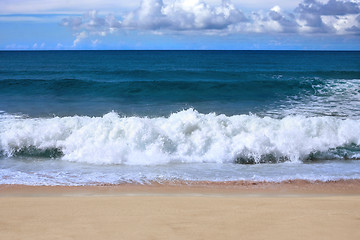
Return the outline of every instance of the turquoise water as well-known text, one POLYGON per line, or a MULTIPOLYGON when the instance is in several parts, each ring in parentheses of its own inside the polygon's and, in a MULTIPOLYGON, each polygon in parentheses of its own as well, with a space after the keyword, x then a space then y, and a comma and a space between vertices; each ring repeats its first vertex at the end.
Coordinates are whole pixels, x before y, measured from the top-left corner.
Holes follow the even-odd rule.
MULTIPOLYGON (((112 111, 127 115, 151 116, 166 116, 173 112, 192 107, 203 113, 215 112, 229 115, 255 113, 264 116, 266 111, 278 110, 280 104, 289 104, 289 100, 303 99, 305 101, 312 97, 321 97, 327 94, 320 91, 331 91, 328 85, 340 85, 339 88, 357 82, 360 78, 360 52, 245 51, 47 51, 45 52, 0 52, 0 102, 1 110, 11 113, 19 113, 34 117, 79 115, 100 116, 112 111)), ((349 115, 360 115, 356 110, 356 114, 349 112, 342 114, 349 115)))
POLYGON ((327 180, 360 178, 360 61, 360 52, 272 51, 25 51, 2 51, 0 58, 0 183, 45 184, 62 184, 66 185, 174 180, 260 180, 279 181, 291 179, 327 180))

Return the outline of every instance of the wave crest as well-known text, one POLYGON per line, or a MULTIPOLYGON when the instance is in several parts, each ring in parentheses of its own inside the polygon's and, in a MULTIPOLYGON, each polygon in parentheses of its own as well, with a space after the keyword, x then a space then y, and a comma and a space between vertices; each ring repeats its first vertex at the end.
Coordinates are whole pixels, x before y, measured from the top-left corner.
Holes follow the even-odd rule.
POLYGON ((149 118, 145 117, 120 117, 116 112, 111 112, 101 117, 76 116, 72 117, 36 118, 29 119, 4 116, 0 119, 0 150, 4 156, 27 155, 58 157, 64 160, 97 164, 135 164, 143 165, 177 163, 208 162, 222 163, 227 162, 250 163, 289 161, 296 162, 321 156, 359 158, 360 144, 360 120, 340 119, 332 117, 316 117, 290 116, 280 119, 276 119, 268 117, 263 118, 252 115, 239 115, 229 116, 212 114, 202 114, 193 109, 189 109, 172 114, 168 117, 149 118), (346 151, 346 156, 336 149, 346 149, 346 146, 352 146, 352 151, 346 151))

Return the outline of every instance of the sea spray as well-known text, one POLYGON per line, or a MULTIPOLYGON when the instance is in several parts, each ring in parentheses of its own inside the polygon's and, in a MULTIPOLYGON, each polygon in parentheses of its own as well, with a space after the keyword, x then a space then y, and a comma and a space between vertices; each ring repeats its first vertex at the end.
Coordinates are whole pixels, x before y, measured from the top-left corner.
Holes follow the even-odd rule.
POLYGON ((290 116, 280 119, 250 115, 237 115, 231 116, 211 114, 202 114, 193 109, 188 109, 163 117, 152 118, 146 117, 122 117, 113 111, 101 117, 74 116, 70 117, 38 118, 19 118, 5 117, 1 118, 0 134, 1 144, 0 149, 3 155, 8 157, 22 155, 27 155, 59 157, 63 160, 96 164, 114 164, 147 165, 175 163, 227 163, 232 162, 247 163, 274 162, 284 161, 299 162, 323 154, 328 160, 331 152, 331 158, 358 158, 360 149, 360 120, 342 119, 331 117, 316 117, 290 116), (352 146, 352 151, 345 151, 342 156, 340 152, 335 149, 346 149, 352 146))

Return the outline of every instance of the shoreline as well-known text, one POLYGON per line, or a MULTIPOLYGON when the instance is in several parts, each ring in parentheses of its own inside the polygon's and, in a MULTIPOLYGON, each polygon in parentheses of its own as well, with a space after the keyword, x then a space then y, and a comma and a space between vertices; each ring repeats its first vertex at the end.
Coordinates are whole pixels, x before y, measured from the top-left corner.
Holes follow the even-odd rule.
POLYGON ((49 195, 60 196, 65 195, 69 196, 74 195, 74 196, 85 195, 91 196, 102 195, 143 194, 150 195, 165 194, 169 195, 174 194, 179 195, 183 194, 226 195, 249 195, 253 194, 268 195, 360 195, 360 179, 353 179, 355 180, 320 181, 293 180, 278 182, 237 181, 214 182, 204 181, 192 181, 164 182, 160 183, 156 182, 147 184, 130 183, 118 184, 106 184, 75 186, 66 186, 62 185, 48 186, 18 185, 0 184, 0 197, 13 196, 45 196, 49 195))

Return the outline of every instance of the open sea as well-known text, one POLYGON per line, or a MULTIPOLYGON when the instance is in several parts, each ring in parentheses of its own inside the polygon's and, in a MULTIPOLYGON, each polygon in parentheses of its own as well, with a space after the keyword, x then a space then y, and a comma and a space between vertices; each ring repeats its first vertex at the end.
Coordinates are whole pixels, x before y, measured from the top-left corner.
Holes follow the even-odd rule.
POLYGON ((360 179, 360 52, 290 51, 0 51, 0 184, 53 185, 82 185, 161 182, 174 181, 233 181, 240 180, 263 181, 280 181, 297 179, 326 181, 344 179, 360 179))

